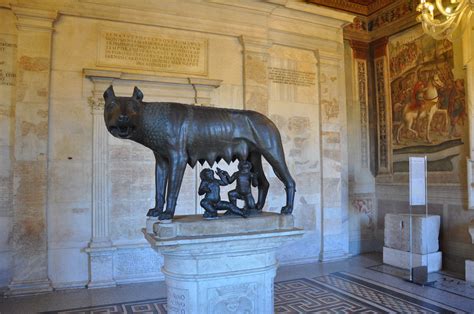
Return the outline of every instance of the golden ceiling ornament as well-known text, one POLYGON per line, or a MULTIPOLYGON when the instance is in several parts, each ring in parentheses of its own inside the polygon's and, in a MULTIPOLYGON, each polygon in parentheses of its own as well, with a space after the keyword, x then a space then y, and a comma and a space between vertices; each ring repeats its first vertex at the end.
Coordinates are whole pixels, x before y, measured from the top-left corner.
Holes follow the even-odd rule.
POLYGON ((468 22, 474 8, 474 0, 437 0, 433 3, 425 0, 421 0, 416 10, 421 13, 417 17, 417 21, 421 22, 424 32, 437 40, 446 39, 452 40, 453 33, 464 17, 468 22))

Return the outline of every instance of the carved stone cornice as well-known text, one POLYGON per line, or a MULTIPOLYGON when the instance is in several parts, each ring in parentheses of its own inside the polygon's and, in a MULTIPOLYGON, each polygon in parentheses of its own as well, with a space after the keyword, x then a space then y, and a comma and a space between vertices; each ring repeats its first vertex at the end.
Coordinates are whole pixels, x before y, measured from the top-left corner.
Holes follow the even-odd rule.
POLYGON ((53 11, 40 9, 30 8, 20 6, 12 5, 11 8, 17 19, 16 25, 19 30, 30 30, 50 32, 54 30, 53 24, 56 20, 58 16, 58 11, 53 11))
POLYGON ((108 86, 113 80, 130 81, 137 81, 170 84, 181 84, 183 85, 190 84, 206 86, 216 88, 220 86, 223 80, 192 77, 181 77, 167 76, 144 74, 130 73, 121 71, 117 71, 97 69, 83 69, 84 76, 85 76, 95 83, 102 82, 108 86))
POLYGON ((308 0, 309 3, 325 6, 338 9, 349 12, 363 15, 367 16, 372 14, 381 9, 393 3, 393 0, 374 0, 370 1, 344 0, 308 0))
POLYGON ((239 37, 239 39, 243 47, 244 51, 249 52, 262 53, 266 54, 268 53, 268 49, 272 47, 272 41, 269 40, 265 38, 252 37, 244 35, 243 35, 239 37))
POLYGON ((388 42, 388 37, 382 37, 371 43, 374 53, 374 58, 378 58, 386 55, 386 49, 388 42))
POLYGON ((349 42, 351 47, 353 51, 353 55, 355 59, 368 59, 369 53, 369 43, 361 41, 354 40, 350 40, 349 42))

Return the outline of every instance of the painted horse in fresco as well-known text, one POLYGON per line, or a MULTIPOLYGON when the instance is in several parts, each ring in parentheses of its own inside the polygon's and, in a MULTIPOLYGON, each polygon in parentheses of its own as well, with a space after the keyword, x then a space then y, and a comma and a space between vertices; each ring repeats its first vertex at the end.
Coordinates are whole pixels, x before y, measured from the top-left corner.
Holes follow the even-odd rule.
POLYGON ((445 118, 446 129, 449 123, 449 119, 448 110, 440 108, 439 101, 438 89, 444 87, 444 83, 440 80, 439 75, 434 71, 430 76, 426 84, 417 83, 414 88, 412 102, 405 105, 402 112, 402 120, 396 132, 396 143, 400 143, 401 133, 404 128, 409 132, 413 133, 415 137, 419 137, 419 132, 414 129, 413 127, 416 121, 420 119, 426 118, 426 134, 425 138, 426 142, 431 143, 430 132, 431 122, 435 113, 441 113, 445 118))

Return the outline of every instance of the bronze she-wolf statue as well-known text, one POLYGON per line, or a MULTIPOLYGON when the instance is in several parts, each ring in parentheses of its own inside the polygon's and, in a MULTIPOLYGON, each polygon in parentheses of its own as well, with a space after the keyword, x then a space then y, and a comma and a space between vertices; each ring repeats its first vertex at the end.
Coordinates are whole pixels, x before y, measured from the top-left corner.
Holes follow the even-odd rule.
POLYGON ((278 178, 284 183, 286 191, 286 204, 281 210, 281 214, 292 214, 295 190, 295 182, 291 176, 286 164, 280 134, 277 128, 265 115, 252 111, 216 108, 188 105, 179 103, 161 102, 148 103, 142 101, 143 93, 135 86, 132 97, 116 97, 112 85, 104 93, 105 106, 104 117, 108 131, 117 138, 133 140, 151 149, 154 153, 156 161, 155 171, 156 189, 156 199, 155 208, 150 209, 147 215, 157 217, 161 220, 173 219, 177 199, 187 163, 193 168, 198 160, 202 165, 206 160, 210 166, 223 159, 228 163, 237 159, 241 161, 246 160, 252 164, 253 171, 257 174, 258 198, 256 206, 259 211, 263 208, 268 191, 269 185, 262 168, 262 156, 269 162, 278 178), (166 210, 163 212, 166 196, 166 210))

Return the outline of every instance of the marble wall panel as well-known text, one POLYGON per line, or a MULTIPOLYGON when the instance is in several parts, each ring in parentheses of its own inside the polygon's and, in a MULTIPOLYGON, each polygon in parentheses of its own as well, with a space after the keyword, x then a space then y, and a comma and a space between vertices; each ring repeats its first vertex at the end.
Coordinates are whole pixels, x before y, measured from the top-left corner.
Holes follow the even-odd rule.
POLYGON ((51 249, 48 250, 48 265, 49 275, 55 289, 84 288, 87 283, 89 274, 88 269, 88 255, 82 250, 78 248, 59 248, 51 249))
POLYGON ((83 68, 95 68, 97 49, 97 32, 100 22, 96 20, 88 19, 82 19, 74 17, 62 16, 55 25, 55 45, 53 48, 53 56, 52 71, 78 71, 82 72, 83 68), (68 51, 68 53, 62 53, 62 51, 68 51))
MULTIPOLYGON (((270 50, 270 60, 268 64, 269 112, 269 117, 276 125, 280 131, 286 159, 289 170, 296 182, 296 190, 294 210, 295 224, 309 231, 304 238, 289 245, 285 245, 279 252, 279 258, 282 263, 294 263, 317 260, 320 248, 317 230, 317 217, 321 199, 320 193, 321 187, 320 174, 319 118, 317 78, 317 67, 314 53, 310 51, 274 45, 270 50)), ((270 166, 266 163, 267 176, 270 183, 270 188, 267 202, 269 211, 278 212, 286 200, 283 184, 277 179, 270 166)))
POLYGON ((443 221, 446 225, 443 231, 443 240, 451 242, 457 242, 471 244, 472 242, 471 238, 469 234, 469 225, 470 221, 474 219, 474 212, 466 210, 462 207, 458 205, 449 205, 447 210, 447 214, 443 221))
POLYGON ((63 107, 70 109, 74 108, 79 107, 79 104, 71 103, 72 100, 77 101, 83 101, 83 96, 81 92, 83 88, 82 87, 86 81, 84 80, 84 76, 82 71, 69 69, 67 70, 51 70, 51 98, 59 101, 64 100, 64 102, 59 104, 63 107))
POLYGON ((11 270, 13 266, 12 263, 12 254, 11 250, 6 250, 8 251, 0 251, 0 287, 5 287, 8 285, 12 278, 11 277, 11 270))
MULTIPOLYGON (((15 202, 23 209, 15 223, 16 232, 12 241, 22 238, 18 252, 22 254, 34 248, 28 246, 29 242, 39 244, 46 252, 45 229, 47 225, 47 259, 41 251, 29 260, 22 258, 16 264, 19 278, 41 277, 48 267, 48 273, 55 288, 81 287, 89 278, 88 257, 81 249, 87 246, 92 234, 92 178, 93 118, 88 98, 94 86, 83 74, 84 68, 97 68, 97 34, 104 28, 129 30, 132 24, 66 15, 62 15, 54 24, 51 61, 44 56, 44 43, 38 38, 23 42, 22 50, 37 52, 25 54, 18 58, 22 73, 19 77, 20 88, 25 88, 25 92, 17 92, 17 101, 24 103, 16 113, 21 119, 16 132, 21 135, 16 144, 19 160, 14 170, 18 173, 14 190, 20 195, 15 202), (34 216, 35 208, 47 201, 48 222, 42 217, 34 216), (39 185, 48 185, 47 197, 33 188, 39 185), (39 260, 49 262, 30 271, 28 267, 39 260), (50 93, 44 85, 46 81, 51 83, 50 93), (45 72, 51 67, 51 81, 45 72), (32 168, 46 170, 35 174, 32 168), (45 169, 46 152, 49 162, 45 169), (49 112, 42 107, 47 103, 49 112), (40 160, 39 164, 32 164, 36 159, 40 160), (71 267, 78 271, 70 272, 71 267), (37 104, 41 107, 33 110, 37 104)), ((328 108, 341 105, 337 95, 327 91, 322 118, 335 124, 324 129, 326 143, 324 152, 320 152, 319 116, 316 60, 312 50, 293 49, 278 46, 266 51, 272 44, 265 38, 266 16, 258 24, 240 25, 248 36, 260 35, 243 44, 239 33, 232 36, 217 35, 220 31, 198 33, 191 25, 175 28, 155 27, 133 23, 133 32, 152 32, 169 36, 192 36, 209 41, 208 79, 223 80, 222 86, 211 94, 211 105, 218 107, 255 109, 268 115, 281 127, 289 168, 297 183, 297 194, 295 200, 295 223, 309 231, 307 236, 298 243, 284 247, 281 252, 282 262, 314 261, 317 257, 321 235, 317 229, 321 200, 321 167, 319 156, 323 154, 328 166, 336 171, 325 170, 328 177, 337 179, 340 166, 344 158, 339 146, 344 144, 337 121, 340 111, 328 108), (294 86, 269 84, 269 67, 304 73, 304 79, 294 86)), ((116 139, 109 136, 107 140, 108 198, 109 204, 111 249, 114 261, 113 274, 117 283, 160 279, 161 257, 143 246, 143 236, 140 230, 144 225, 145 212, 154 205, 154 157, 149 150, 131 142, 116 139)), ((196 194, 198 166, 195 170, 187 169, 178 203, 177 214, 201 213, 196 194)), ((137 80, 136 85, 144 84, 145 100, 177 101, 193 103, 194 95, 190 88, 158 88, 152 84, 137 80)), ((285 201, 284 188, 266 164, 271 185, 267 208, 278 212, 285 201)), ((118 95, 129 95, 132 90, 132 83, 115 80, 118 95)), ((274 23, 275 27, 297 32, 301 23, 289 23, 289 19, 274 23)), ((324 38, 341 37, 336 28, 319 27, 324 38)), ((118 67, 107 69, 139 74, 143 71, 118 67)), ((303 32, 310 37, 313 23, 307 23, 303 32)), ((0 246, 0 259, 8 264, 8 252, 4 254, 0 246)), ((220 165, 224 169, 234 173, 236 165, 220 165)), ((0 243, 8 243, 4 239, 11 236, 1 233, 0 243)), ((221 190, 224 198, 229 187, 221 190)), ((15 19, 10 19, 10 25, 14 27, 15 19)), ((170 75, 150 72, 147 74, 170 75)), ((3 149, 2 156, 9 154, 3 149)), ((178 18, 174 14, 169 20, 178 18)), ((5 20, 0 18, 0 26, 5 20)))
MULTIPOLYGON (((320 232, 308 231, 304 238, 298 241, 293 242, 285 244, 278 250, 277 255, 278 260, 281 265, 289 265, 309 263, 313 263, 318 261, 317 253, 320 249, 320 232)), ((301 210, 305 210, 308 208, 301 208, 301 210)))
POLYGON ((7 286, 11 278, 12 257, 11 246, 10 248, 12 238, 11 217, 7 216, 0 216, 0 287, 7 286))
POLYGON ((118 249, 114 257, 114 277, 118 283, 124 283, 163 280, 164 276, 161 272, 161 268, 163 265, 163 257, 159 254, 150 248, 143 245, 142 247, 132 248, 123 247, 118 249))
POLYGON ((243 109, 244 106, 243 101, 243 86, 239 85, 222 84, 218 89, 214 90, 211 96, 211 105, 215 107, 221 107, 239 109, 243 109))
POLYGON ((74 248, 77 250, 81 250, 86 246, 90 239, 91 235, 91 226, 90 222, 91 218, 91 205, 90 198, 84 198, 86 199, 75 202, 50 203, 49 206, 48 229, 48 248, 74 248))
MULTIPOLYGON (((317 120, 318 118, 317 107, 309 104, 302 104, 279 102, 272 101, 270 104, 270 117, 275 123, 280 130, 288 166, 291 173, 296 182, 297 187, 297 191, 295 199, 295 205, 296 223, 301 222, 306 229, 313 230, 315 227, 315 208, 319 202, 318 192, 320 188, 320 167, 318 155, 319 151, 317 133, 317 120)), ((270 183, 270 190, 268 200, 268 207, 278 210, 286 201, 283 184, 277 179, 270 166, 268 169, 268 176, 270 183)))
POLYGON ((91 168, 89 163, 83 161, 71 159, 71 160, 52 161, 49 165, 49 187, 48 202, 55 203, 75 202, 77 203, 82 202, 86 203, 90 200, 91 196, 90 186, 91 182, 91 168), (71 175, 72 172, 75 175, 71 175))
POLYGON ((350 232, 355 238, 362 239, 372 239, 375 235, 375 231, 377 219, 376 205, 375 200, 375 195, 368 193, 370 194, 356 194, 351 196, 351 213, 354 217, 350 224, 350 232))

